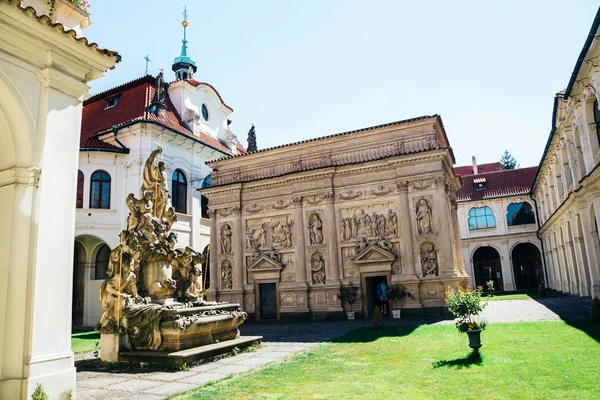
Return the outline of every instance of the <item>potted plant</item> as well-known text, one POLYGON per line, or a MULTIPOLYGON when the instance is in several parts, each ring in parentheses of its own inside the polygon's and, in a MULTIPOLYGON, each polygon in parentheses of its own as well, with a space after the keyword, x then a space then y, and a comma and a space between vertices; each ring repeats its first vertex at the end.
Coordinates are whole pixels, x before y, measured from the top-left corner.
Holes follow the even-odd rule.
POLYGON ((347 315, 349 320, 355 320, 355 315, 353 309, 353 304, 357 302, 359 298, 358 292, 359 288, 350 281, 347 286, 343 284, 340 286, 340 290, 337 296, 341 300, 343 308, 344 303, 350 305, 350 311, 347 311, 347 315))
POLYGON ((486 282, 487 289, 488 293, 488 296, 493 297, 494 295, 495 290, 494 287, 494 281, 492 280, 490 280, 486 282))
POLYGON ((486 323, 485 321, 477 318, 478 314, 484 309, 487 303, 482 301, 480 288, 472 290, 469 286, 461 287, 457 285, 457 289, 448 288, 445 299, 447 303, 449 311, 457 318, 455 324, 459 332, 468 334, 469 340, 469 346, 478 352, 481 345, 480 335, 481 331, 485 329, 486 323))
MULTIPOLYGON (((407 290, 402 284, 398 283, 392 283, 388 289, 387 294, 388 299, 392 301, 394 305, 398 305, 398 304, 402 305, 404 298, 409 297, 414 298, 414 295, 407 290)), ((401 308, 392 308, 392 314, 393 318, 397 319, 401 318, 401 308)))

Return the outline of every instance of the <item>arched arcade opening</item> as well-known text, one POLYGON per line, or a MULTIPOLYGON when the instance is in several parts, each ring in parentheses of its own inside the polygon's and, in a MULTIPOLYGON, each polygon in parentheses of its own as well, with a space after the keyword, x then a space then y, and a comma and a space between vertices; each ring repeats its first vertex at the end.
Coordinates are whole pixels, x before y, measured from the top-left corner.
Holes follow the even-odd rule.
POLYGON ((543 283, 543 269, 541 255, 537 247, 531 243, 518 243, 513 249, 511 255, 516 290, 536 290, 539 284, 543 283))
POLYGON ((492 280, 494 283, 494 288, 496 291, 500 291, 504 290, 500 256, 497 250, 490 246, 483 246, 476 249, 473 255, 473 267, 475 278, 475 282, 476 286, 482 286, 485 290, 487 286, 486 282, 492 280))

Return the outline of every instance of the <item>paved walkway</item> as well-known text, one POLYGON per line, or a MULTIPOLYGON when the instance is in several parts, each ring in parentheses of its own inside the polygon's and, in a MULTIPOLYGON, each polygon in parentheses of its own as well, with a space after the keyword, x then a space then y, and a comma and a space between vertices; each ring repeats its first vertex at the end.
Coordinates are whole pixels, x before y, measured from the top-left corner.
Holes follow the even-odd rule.
MULTIPOLYGON (((217 380, 251 370, 269 363, 287 358, 354 329, 370 325, 370 321, 364 320, 350 321, 298 323, 300 322, 246 323, 239 327, 242 335, 260 335, 264 337, 263 346, 255 352, 246 353, 193 367, 190 371, 138 373, 107 373, 86 371, 77 373, 77 399, 129 399, 159 400, 173 394, 195 388, 207 382, 217 380)), ((490 323, 497 322, 517 322, 530 321, 588 319, 590 314, 591 300, 572 297, 565 297, 539 300, 490 301, 482 316, 490 323)), ((386 321, 386 325, 430 323, 441 324, 450 324, 451 320, 440 321, 430 320, 386 321)), ((77 358, 91 358, 91 352, 77 358)))

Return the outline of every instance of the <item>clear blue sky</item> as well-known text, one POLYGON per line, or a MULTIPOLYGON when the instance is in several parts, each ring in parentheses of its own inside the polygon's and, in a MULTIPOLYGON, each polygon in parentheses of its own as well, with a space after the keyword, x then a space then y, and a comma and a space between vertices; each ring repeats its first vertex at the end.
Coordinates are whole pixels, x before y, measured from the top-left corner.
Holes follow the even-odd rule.
MULTIPOLYGON (((590 28, 599 4, 590 0, 465 1, 337 0, 246 0, 210 1, 188 0, 189 24, 188 30, 189 54, 199 66, 195 78, 215 86, 227 104, 234 108, 232 128, 245 146, 250 123, 256 124, 258 148, 262 148, 428 114, 441 114, 458 165, 470 164, 472 154, 481 163, 498 161, 506 148, 516 157, 521 166, 538 165, 550 128, 554 93, 565 88, 590 28)), ((117 68, 92 84, 92 93, 97 93, 143 75, 145 71, 144 55, 149 54, 151 61, 149 71, 155 75, 160 67, 172 79, 171 65, 181 49, 183 1, 171 0, 134 1, 112 0, 91 0, 92 24, 85 36, 102 47, 117 50, 124 58, 117 68)))

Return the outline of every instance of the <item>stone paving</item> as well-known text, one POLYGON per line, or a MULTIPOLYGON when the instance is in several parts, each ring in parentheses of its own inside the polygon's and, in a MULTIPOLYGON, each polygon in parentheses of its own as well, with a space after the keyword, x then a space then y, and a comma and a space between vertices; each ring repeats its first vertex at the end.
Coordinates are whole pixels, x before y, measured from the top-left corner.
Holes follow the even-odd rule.
MULTIPOLYGON (((107 373, 86 371, 77 373, 77 399, 124 399, 133 400, 137 399, 152 400, 164 399, 170 395, 192 389, 210 381, 214 381, 254 369, 269 363, 287 358, 354 329, 371 325, 369 320, 357 320, 353 321, 323 322, 292 322, 246 323, 239 327, 242 335, 263 335, 263 347, 253 352, 245 353, 192 367, 189 371, 137 373, 107 373)), ((558 320, 588 319, 590 314, 591 300, 572 297, 564 297, 539 300, 522 300, 490 301, 483 315, 489 323, 558 320)), ((386 325, 413 324, 450 324, 453 320, 429 320, 386 320, 386 325)), ((77 356, 78 360, 92 357, 91 352, 77 356)))

